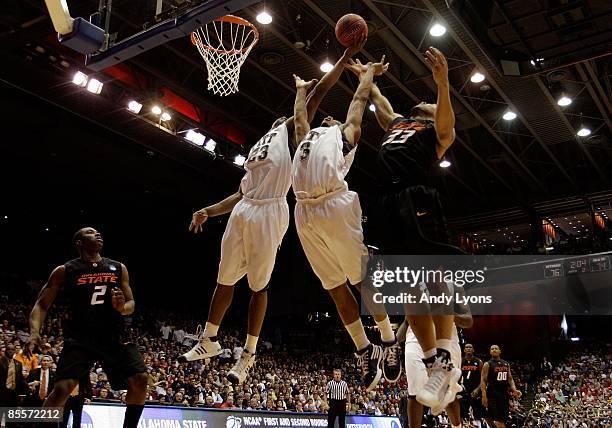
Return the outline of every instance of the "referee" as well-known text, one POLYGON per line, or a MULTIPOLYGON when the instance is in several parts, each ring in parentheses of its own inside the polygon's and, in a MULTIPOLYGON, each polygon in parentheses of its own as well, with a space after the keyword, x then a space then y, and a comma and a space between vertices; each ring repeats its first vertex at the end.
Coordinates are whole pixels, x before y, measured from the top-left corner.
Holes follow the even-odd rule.
POLYGON ((345 428, 345 422, 348 392, 348 384, 343 380, 341 380, 342 373, 340 369, 334 369, 333 374, 333 380, 329 381, 326 388, 329 408, 328 411, 328 428, 334 428, 336 417, 338 417, 338 428, 345 428))

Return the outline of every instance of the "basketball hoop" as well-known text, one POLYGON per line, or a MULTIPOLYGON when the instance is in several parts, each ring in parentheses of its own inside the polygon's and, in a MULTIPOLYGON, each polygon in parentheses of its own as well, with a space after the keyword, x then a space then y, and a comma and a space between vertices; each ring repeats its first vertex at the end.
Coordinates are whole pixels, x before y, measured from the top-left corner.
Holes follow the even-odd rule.
POLYGON ((206 64, 208 72, 208 89, 219 95, 224 96, 237 92, 240 70, 249 53, 259 39, 259 33, 255 26, 245 19, 230 14, 216 19, 196 29, 191 35, 191 41, 195 45, 206 64))

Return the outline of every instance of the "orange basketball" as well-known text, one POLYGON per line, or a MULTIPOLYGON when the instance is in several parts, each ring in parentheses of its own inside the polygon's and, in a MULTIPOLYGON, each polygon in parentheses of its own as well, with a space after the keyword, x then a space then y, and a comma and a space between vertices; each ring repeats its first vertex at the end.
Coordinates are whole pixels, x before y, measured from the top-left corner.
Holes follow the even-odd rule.
POLYGON ((354 45, 357 38, 363 34, 367 37, 368 29, 366 22, 361 16, 354 14, 346 14, 338 20, 335 29, 336 38, 343 46, 348 47, 354 45))

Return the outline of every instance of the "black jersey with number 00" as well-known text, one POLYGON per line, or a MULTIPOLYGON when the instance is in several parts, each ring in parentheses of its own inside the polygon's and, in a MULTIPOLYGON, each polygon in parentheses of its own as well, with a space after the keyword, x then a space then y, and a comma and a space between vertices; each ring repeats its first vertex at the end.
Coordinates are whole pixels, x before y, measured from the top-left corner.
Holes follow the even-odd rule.
POLYGON ((494 360, 492 359, 488 361, 489 365, 487 383, 487 391, 488 391, 503 395, 507 394, 509 386, 509 378, 510 366, 508 362, 504 360, 494 360))
POLYGON ((468 392, 470 393, 477 388, 480 383, 481 379, 481 372, 483 364, 481 360, 477 358, 473 358, 469 360, 465 357, 462 362, 462 368, 461 366, 463 380, 463 384, 468 392))
POLYGON ((408 186, 415 185, 424 185, 428 184, 431 169, 437 159, 437 135, 432 121, 426 121, 399 117, 392 121, 383 138, 378 155, 378 162, 389 183, 397 183, 408 186))
POLYGON ((83 261, 82 259, 75 259, 65 263, 66 280, 64 290, 67 304, 70 310, 70 321, 66 334, 70 339, 89 341, 120 341, 123 335, 124 323, 123 317, 112 305, 112 289, 121 287, 122 275, 122 266, 119 262, 103 257, 101 261, 95 263, 83 261))

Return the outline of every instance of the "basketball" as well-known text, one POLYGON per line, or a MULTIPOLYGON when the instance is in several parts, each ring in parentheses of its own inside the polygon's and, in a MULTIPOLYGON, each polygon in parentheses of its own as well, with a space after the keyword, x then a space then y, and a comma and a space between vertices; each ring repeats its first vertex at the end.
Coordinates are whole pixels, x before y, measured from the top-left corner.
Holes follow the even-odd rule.
POLYGON ((346 14, 337 21, 335 29, 336 38, 343 46, 348 47, 354 45, 356 39, 360 37, 363 33, 367 38, 368 30, 366 22, 362 17, 356 14, 346 14))

